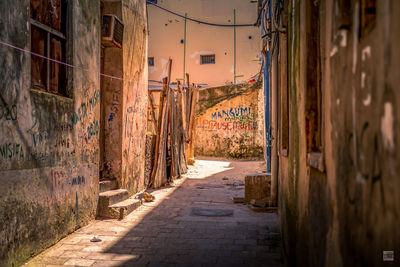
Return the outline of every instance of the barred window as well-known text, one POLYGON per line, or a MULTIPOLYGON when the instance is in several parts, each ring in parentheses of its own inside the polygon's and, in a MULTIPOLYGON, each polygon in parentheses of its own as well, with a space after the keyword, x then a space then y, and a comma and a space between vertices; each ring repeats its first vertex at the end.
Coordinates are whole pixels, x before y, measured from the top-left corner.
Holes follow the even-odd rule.
MULTIPOLYGON (((39 55, 59 61, 65 62, 66 58, 66 20, 67 0, 30 0, 31 46, 31 51, 39 55)), ((31 87, 37 89, 60 95, 66 95, 66 90, 67 72, 65 66, 55 62, 50 61, 33 54, 31 57, 31 87)))
POLYGON ((215 55, 201 55, 200 58, 200 64, 215 64, 215 55))

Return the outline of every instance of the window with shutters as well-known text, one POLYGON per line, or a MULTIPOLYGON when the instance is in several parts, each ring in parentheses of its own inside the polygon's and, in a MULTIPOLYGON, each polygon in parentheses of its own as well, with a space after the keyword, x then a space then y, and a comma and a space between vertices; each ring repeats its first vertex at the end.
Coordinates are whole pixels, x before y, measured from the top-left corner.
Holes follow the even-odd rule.
POLYGON ((67 0, 30 0, 31 46, 32 55, 31 58, 31 87, 34 89, 42 90, 47 92, 65 96, 67 95, 66 85, 67 81, 67 73, 66 66, 58 62, 66 62, 66 32, 67 0), (53 60, 47 60, 48 57, 53 60))

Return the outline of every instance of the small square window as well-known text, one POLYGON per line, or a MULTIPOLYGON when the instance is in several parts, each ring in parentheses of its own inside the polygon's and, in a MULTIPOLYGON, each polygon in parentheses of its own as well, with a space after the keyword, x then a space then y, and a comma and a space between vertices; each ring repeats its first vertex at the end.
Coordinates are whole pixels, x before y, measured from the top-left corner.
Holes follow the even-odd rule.
POLYGON ((148 60, 148 66, 154 66, 154 57, 149 57, 148 60))
POLYGON ((215 55, 201 55, 200 58, 200 64, 215 64, 215 55))

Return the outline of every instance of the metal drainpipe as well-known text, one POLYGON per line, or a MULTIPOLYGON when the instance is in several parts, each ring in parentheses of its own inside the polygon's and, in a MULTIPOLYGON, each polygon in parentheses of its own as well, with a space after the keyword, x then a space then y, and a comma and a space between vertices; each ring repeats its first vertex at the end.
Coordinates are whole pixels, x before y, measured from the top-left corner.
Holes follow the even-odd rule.
MULTIPOLYGON (((265 143, 266 149, 265 153, 266 165, 266 171, 269 175, 271 173, 270 164, 270 75, 270 58, 269 49, 263 54, 264 58, 263 62, 264 66, 264 105, 265 111, 264 109, 265 121, 265 143)), ((265 32, 264 33, 265 16, 269 13, 265 13, 265 9, 263 8, 261 18, 261 36, 264 36, 265 32)), ((264 6, 265 1, 270 1, 268 0, 263 0, 262 5, 264 6)))
POLYGON ((271 172, 270 165, 270 96, 270 79, 269 75, 270 59, 269 51, 266 51, 264 57, 264 95, 265 117, 265 122, 266 144, 266 172, 269 173, 271 172))
MULTIPOLYGON (((186 76, 185 78, 186 72, 185 68, 186 66, 185 67, 186 59, 186 40, 187 42, 186 33, 187 27, 186 25, 187 21, 186 16, 187 18, 187 13, 185 13, 184 28, 184 47, 183 64, 183 85, 181 86, 185 86, 185 82, 186 78, 185 80, 186 76)), ((189 85, 186 86, 189 87, 189 85)))
MULTIPOLYGON (((278 173, 278 168, 277 145, 277 138, 278 116, 277 109, 278 103, 278 48, 277 46, 278 42, 274 43, 276 33, 275 31, 279 30, 275 27, 276 23, 271 23, 273 33, 272 35, 273 51, 271 63, 271 100, 271 131, 272 137, 271 144, 272 148, 271 153, 271 201, 273 206, 277 206, 278 173)), ((272 15, 271 19, 274 20, 276 19, 274 10, 277 4, 277 0, 271 0, 272 15)))

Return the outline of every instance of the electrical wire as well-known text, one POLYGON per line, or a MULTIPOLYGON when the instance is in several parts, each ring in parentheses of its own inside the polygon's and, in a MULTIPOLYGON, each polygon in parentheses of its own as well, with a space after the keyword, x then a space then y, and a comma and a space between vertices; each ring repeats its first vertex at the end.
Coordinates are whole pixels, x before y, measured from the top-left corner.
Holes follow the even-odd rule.
MULTIPOLYGON (((72 65, 62 61, 50 58, 37 53, 31 51, 11 44, 0 40, 0 45, 25 53, 29 54, 33 56, 38 57, 63 66, 74 69, 78 69, 82 71, 87 72, 94 73, 102 77, 108 78, 112 80, 116 80, 123 81, 130 83, 134 83, 138 85, 142 85, 149 86, 148 82, 162 83, 162 82, 154 80, 148 80, 148 81, 144 83, 138 82, 138 80, 125 79, 125 78, 115 76, 91 70, 91 69, 84 68, 83 66, 72 65)), ((189 85, 183 84, 180 85, 184 87, 189 85)))
POLYGON ((252 24, 219 24, 206 22, 195 19, 189 17, 185 17, 185 16, 168 9, 161 6, 150 1, 146 1, 146 3, 154 6, 165 11, 174 15, 191 21, 210 26, 223 27, 255 27, 256 25, 256 23, 252 24))
POLYGON ((100 76, 111 79, 128 82, 130 83, 133 82, 138 84, 147 85, 147 83, 138 83, 138 81, 137 80, 133 80, 125 79, 124 78, 106 74, 88 69, 81 66, 74 65, 58 60, 47 57, 42 55, 23 48, 4 42, 0 40, 0 45, 25 53, 41 58, 60 65, 74 69, 78 69, 86 72, 95 73, 100 76))
POLYGON ((266 5, 270 0, 266 0, 262 6, 262 7, 259 12, 258 15, 257 19, 255 23, 255 26, 257 24, 262 14, 262 12, 264 9, 266 5))
POLYGON ((270 48, 271 54, 272 56, 275 52, 279 53, 279 34, 276 33, 285 32, 285 30, 278 27, 281 23, 280 18, 281 20, 281 10, 282 8, 281 1, 277 1, 275 5, 276 6, 271 7, 271 10, 273 15, 271 19, 271 22, 277 30, 267 32, 261 37, 263 38, 267 36, 271 36, 274 32, 275 33, 269 41, 270 41, 270 48))

